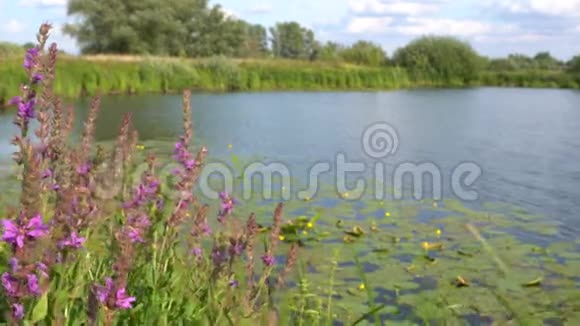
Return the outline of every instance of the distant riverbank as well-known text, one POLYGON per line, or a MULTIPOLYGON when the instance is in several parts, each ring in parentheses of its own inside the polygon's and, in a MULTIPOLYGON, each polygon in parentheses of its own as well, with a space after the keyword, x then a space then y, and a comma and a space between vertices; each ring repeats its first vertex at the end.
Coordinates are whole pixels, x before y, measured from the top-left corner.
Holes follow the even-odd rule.
MULTIPOLYGON (((64 56, 59 62, 57 68, 57 78, 54 87, 56 94, 68 98, 73 98, 100 93, 107 94, 126 94, 171 93, 187 88, 200 91, 216 91, 220 92, 243 91, 306 90, 318 91, 327 90, 381 90, 423 87, 455 87, 486 86, 552 88, 580 88, 580 76, 557 71, 482 72, 478 81, 467 83, 459 79, 447 79, 433 78, 427 75, 417 75, 397 67, 382 67, 378 68, 352 65, 341 63, 327 63, 274 59, 252 60, 240 60, 221 58, 215 58, 195 60, 187 59, 126 56, 106 56, 72 57, 64 56)), ((6 100, 15 95, 25 76, 22 66, 22 58, 0 59, 0 99, 6 100)))

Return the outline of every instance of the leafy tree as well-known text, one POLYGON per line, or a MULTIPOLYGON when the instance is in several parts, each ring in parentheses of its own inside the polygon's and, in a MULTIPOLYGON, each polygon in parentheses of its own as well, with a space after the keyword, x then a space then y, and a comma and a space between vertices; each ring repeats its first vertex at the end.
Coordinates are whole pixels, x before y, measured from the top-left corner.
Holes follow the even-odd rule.
POLYGON ((295 22, 284 22, 282 23, 277 23, 274 27, 270 28, 271 39, 272 45, 272 49, 274 56, 278 57, 294 59, 311 59, 316 56, 317 44, 315 40, 314 32, 302 26, 295 22))
POLYGON ((384 65, 387 59, 387 55, 380 45, 367 41, 358 41, 350 47, 346 49, 341 53, 345 61, 361 65, 376 66, 384 65))
POLYGON ((568 72, 575 73, 580 73, 580 55, 576 55, 578 56, 575 56, 570 60, 566 63, 566 68, 568 72))
POLYGON ((236 56, 241 57, 262 57, 268 54, 268 36, 266 28, 259 24, 253 25, 241 20, 237 22, 241 25, 241 29, 243 34, 243 40, 239 49, 236 56))
POLYGON ((325 45, 321 46, 320 50, 319 59, 325 61, 338 61, 342 60, 342 52, 344 51, 345 47, 342 45, 338 43, 334 42, 327 42, 325 45))
POLYGON ((407 68, 414 73, 431 77, 439 78, 446 81, 461 79, 465 82, 476 80, 483 65, 483 60, 471 46, 467 43, 451 37, 429 36, 425 36, 413 41, 406 46, 397 50, 394 56, 394 61, 396 64, 407 68))
POLYGON ((227 17, 221 6, 217 5, 210 9, 204 17, 200 20, 200 23, 193 21, 194 27, 190 29, 191 31, 186 40, 186 49, 188 56, 195 57, 206 57, 220 55, 233 57, 238 53, 244 41, 244 26, 238 19, 227 17))
POLYGON ((561 69, 563 65, 560 61, 556 59, 551 56, 550 52, 545 51, 545 52, 538 52, 534 58, 534 61, 537 67, 537 68, 547 70, 556 70, 561 69))
POLYGON ((227 18, 220 6, 208 7, 208 0, 69 0, 68 5, 68 14, 80 18, 78 23, 65 25, 65 33, 75 38, 79 44, 83 53, 147 54, 181 56, 235 55, 241 46, 244 35, 241 24, 235 19, 227 18))

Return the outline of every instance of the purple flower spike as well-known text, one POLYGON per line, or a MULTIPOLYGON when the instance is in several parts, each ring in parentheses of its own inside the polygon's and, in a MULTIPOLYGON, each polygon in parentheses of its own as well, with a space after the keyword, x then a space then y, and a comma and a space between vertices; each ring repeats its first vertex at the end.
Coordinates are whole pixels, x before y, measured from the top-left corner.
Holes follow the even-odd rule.
POLYGON ((10 258, 9 263, 12 272, 16 272, 19 268, 19 262, 17 258, 14 257, 10 258))
POLYGON ((27 285, 29 290, 33 295, 38 296, 41 294, 38 281, 38 277, 37 276, 33 274, 29 274, 28 276, 27 274, 27 285))
POLYGON ((37 84, 41 81, 43 80, 43 76, 44 75, 37 73, 32 76, 32 82, 33 84, 37 84))
POLYGON ((203 253, 201 248, 197 247, 192 249, 192 254, 198 258, 201 258, 203 253))
POLYGON ((8 103, 8 104, 13 105, 17 105, 22 102, 22 98, 20 96, 16 96, 12 98, 8 103))
POLYGON ((97 299, 102 303, 106 303, 108 297, 110 292, 112 291, 113 286, 113 282, 111 278, 106 278, 105 282, 105 286, 100 286, 100 285, 96 287, 96 291, 97 299))
POLYGON ((48 278, 48 269, 47 265, 41 262, 39 263, 37 263, 37 268, 40 272, 40 273, 43 277, 48 278))
POLYGON ((273 266, 275 263, 275 259, 272 255, 268 254, 266 254, 261 257, 263 263, 267 266, 273 266))
POLYGON ((42 173, 41 177, 42 179, 46 179, 52 177, 53 175, 53 173, 51 169, 47 169, 42 173))
POLYGON ((36 216, 30 219, 25 228, 26 230, 26 235, 29 237, 34 238, 38 238, 47 235, 48 231, 48 226, 44 224, 41 216, 40 215, 36 215, 36 216))
POLYGON ((219 218, 220 222, 223 222, 223 218, 228 215, 232 214, 234 207, 235 203, 235 199, 234 198, 229 196, 227 192, 220 192, 219 196, 222 202, 221 205, 221 210, 219 214, 219 218))
POLYGON ((135 297, 131 297, 126 294, 126 289, 122 288, 117 291, 116 295, 116 299, 115 303, 117 308, 124 309, 128 309, 132 308, 132 303, 137 300, 136 299, 135 297))
POLYGON ((10 273, 6 272, 2 274, 1 278, 1 282, 4 288, 8 294, 12 296, 16 293, 18 285, 18 280, 11 275, 10 273))
POLYGON ((73 231, 68 239, 63 240, 60 244, 59 244, 61 248, 68 247, 74 248, 77 249, 81 248, 84 244, 86 240, 84 237, 80 237, 77 233, 77 232, 73 231))
POLYGON ((28 48, 25 58, 23 66, 28 70, 29 70, 34 66, 36 62, 36 58, 38 57, 39 52, 38 48, 34 47, 29 49, 28 48))
MULTIPOLYGON (((122 288, 117 290, 115 294, 115 307, 121 309, 127 309, 132 308, 132 303, 137 299, 134 297, 127 296, 125 288, 122 288)), ((106 303, 109 296, 113 290, 114 284, 112 278, 106 278, 105 282, 105 286, 97 286, 96 291, 97 299, 102 303, 106 303)))
POLYGON ((26 122, 35 117, 35 110, 34 112, 35 101, 36 100, 32 99, 27 102, 23 102, 21 101, 17 103, 18 107, 18 110, 17 115, 26 122))
POLYGON ((20 249, 23 245, 24 241, 24 236, 18 226, 14 221, 10 220, 3 220, 4 233, 2 239, 4 241, 13 245, 16 244, 20 249))
POLYGON ((24 309, 23 305, 19 304, 14 304, 11 306, 12 310, 12 315, 15 319, 20 320, 24 317, 24 309))
POLYGON ((23 247, 25 238, 27 237, 33 239, 34 239, 47 235, 48 227, 44 224, 40 215, 37 215, 29 220, 25 227, 19 227, 14 221, 6 219, 2 221, 4 228, 4 232, 2 240, 13 245, 15 245, 19 248, 23 247))
POLYGON ((127 232, 128 237, 130 238, 132 242, 139 242, 143 243, 145 242, 141 235, 139 230, 135 228, 131 227, 130 226, 127 232))
POLYGON ((236 255, 239 256, 243 253, 244 249, 243 243, 237 242, 236 243, 231 245, 230 248, 230 255, 232 256, 236 255))
POLYGON ((90 168, 89 164, 85 163, 78 167, 77 170, 78 174, 83 175, 89 174, 90 168))

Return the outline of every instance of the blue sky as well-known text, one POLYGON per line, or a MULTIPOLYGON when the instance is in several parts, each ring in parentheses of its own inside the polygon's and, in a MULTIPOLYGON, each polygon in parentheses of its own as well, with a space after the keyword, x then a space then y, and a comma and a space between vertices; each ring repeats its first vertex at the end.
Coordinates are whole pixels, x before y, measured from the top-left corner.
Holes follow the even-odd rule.
MULTIPOLYGON (((501 56, 514 52, 532 55, 541 50, 549 50, 554 56, 565 59, 580 53, 580 0, 371 0, 299 0, 285 1, 263 0, 223 0, 211 2, 221 4, 225 11, 236 17, 269 26, 278 21, 297 21, 314 30, 319 40, 333 40, 348 44, 360 39, 370 40, 380 44, 390 53, 413 38, 427 34, 452 35, 468 41, 482 54, 490 56, 501 56)), ((59 26, 72 19, 66 16, 66 0, 0 0, 0 40, 22 43, 33 40, 36 27, 45 19, 55 24, 57 28, 53 37, 63 49, 74 53, 78 52, 75 42, 60 33, 59 26)))

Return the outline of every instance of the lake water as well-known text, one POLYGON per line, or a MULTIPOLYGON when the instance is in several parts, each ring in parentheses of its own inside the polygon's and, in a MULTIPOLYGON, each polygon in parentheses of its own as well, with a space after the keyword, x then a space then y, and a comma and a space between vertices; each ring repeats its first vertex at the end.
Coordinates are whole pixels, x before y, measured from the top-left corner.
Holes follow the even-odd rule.
MULTIPOLYGON (((321 161, 335 162, 337 154, 344 153, 348 161, 365 162, 370 172, 377 160, 365 154, 361 138, 366 127, 381 121, 388 122, 396 131, 399 142, 397 152, 381 160, 387 165, 387 176, 392 175, 395 167, 404 162, 431 162, 439 166, 443 179, 443 196, 453 197, 449 184, 454 167, 463 162, 475 162, 484 172, 473 186, 482 201, 498 201, 517 205, 538 214, 548 216, 561 223, 563 235, 578 235, 580 227, 580 138, 580 92, 565 90, 511 89, 483 88, 466 90, 416 90, 387 92, 315 93, 195 94, 192 100, 195 130, 198 143, 206 144, 214 158, 228 160, 231 154, 227 144, 232 144, 234 153, 241 157, 259 157, 262 162, 281 162, 288 166, 294 177, 304 178, 310 166, 321 161)), ((115 137, 122 115, 129 111, 134 113, 134 122, 142 140, 175 140, 181 131, 181 99, 179 95, 104 98, 97 126, 96 140, 105 141, 115 137)), ((7 163, 12 149, 8 142, 15 132, 10 115, 2 115, 0 121, 0 162, 7 163)), ((88 101, 79 101, 75 104, 79 120, 86 117, 88 101)), ((78 124, 77 133, 82 129, 78 124)))

